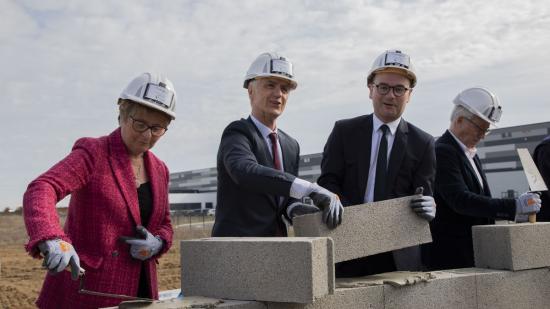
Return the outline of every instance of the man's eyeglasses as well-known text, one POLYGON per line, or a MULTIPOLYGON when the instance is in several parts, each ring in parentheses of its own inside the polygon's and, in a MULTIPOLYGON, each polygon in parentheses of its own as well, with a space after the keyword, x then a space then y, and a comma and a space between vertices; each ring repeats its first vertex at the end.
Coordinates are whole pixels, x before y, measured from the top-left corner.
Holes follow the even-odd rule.
POLYGON ((132 126, 133 129, 137 132, 142 133, 148 130, 151 130, 151 134, 154 136, 159 137, 165 134, 165 133, 168 129, 164 127, 156 125, 152 126, 147 125, 144 121, 137 120, 131 116, 129 116, 132 121, 133 121, 132 126))
POLYGON ((386 84, 374 84, 375 88, 376 87, 379 94, 384 95, 388 94, 393 89, 393 93, 396 97, 400 97, 404 95, 410 88, 405 87, 401 85, 394 86, 390 86, 386 84))
POLYGON ((485 135, 488 135, 490 133, 491 129, 489 128, 485 129, 483 128, 472 120, 466 117, 463 118, 465 119, 473 125, 481 132, 485 135))

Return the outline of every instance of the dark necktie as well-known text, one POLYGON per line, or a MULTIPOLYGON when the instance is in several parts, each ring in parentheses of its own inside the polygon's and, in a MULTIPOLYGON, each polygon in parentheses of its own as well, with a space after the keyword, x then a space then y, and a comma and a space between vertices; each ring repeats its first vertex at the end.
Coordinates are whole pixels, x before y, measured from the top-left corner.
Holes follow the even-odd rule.
POLYGON ((277 133, 273 132, 269 134, 269 137, 271 141, 272 146, 272 150, 274 166, 277 170, 283 170, 281 162, 279 155, 278 149, 277 144, 278 146, 278 140, 277 133))
POLYGON ((389 129, 387 125, 383 124, 380 128, 382 132, 382 136, 380 141, 377 158, 375 180, 374 191, 374 195, 373 200, 378 201, 385 200, 387 196, 386 197, 387 169, 387 153, 388 145, 386 135, 389 129))

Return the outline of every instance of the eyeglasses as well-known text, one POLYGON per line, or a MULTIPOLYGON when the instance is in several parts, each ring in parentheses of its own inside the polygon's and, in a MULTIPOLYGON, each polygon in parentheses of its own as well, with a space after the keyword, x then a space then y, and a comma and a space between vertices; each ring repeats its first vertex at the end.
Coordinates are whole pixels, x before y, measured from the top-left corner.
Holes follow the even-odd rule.
POLYGON ((408 88, 401 85, 394 86, 390 86, 386 84, 374 84, 375 88, 376 87, 379 94, 384 95, 388 94, 393 89, 393 93, 396 97, 400 97, 404 95, 407 91, 411 89, 412 88, 408 88))
POLYGON ((132 121, 133 121, 132 126, 133 129, 137 132, 142 133, 148 130, 151 130, 151 134, 154 136, 159 137, 165 134, 165 133, 168 129, 168 128, 156 125, 152 126, 147 125, 144 121, 137 120, 131 116, 129 116, 132 121))
POLYGON ((479 125, 472 120, 466 117, 463 118, 465 119, 473 125, 481 132, 485 135, 487 135, 489 134, 491 130, 490 128, 484 129, 479 125))

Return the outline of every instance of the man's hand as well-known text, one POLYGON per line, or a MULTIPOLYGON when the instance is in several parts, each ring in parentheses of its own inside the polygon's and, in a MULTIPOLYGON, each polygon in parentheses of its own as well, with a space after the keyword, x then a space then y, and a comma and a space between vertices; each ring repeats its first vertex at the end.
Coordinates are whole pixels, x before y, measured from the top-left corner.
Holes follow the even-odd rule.
POLYGON ((60 239, 54 239, 41 242, 38 246, 39 249, 44 256, 44 260, 43 265, 52 273, 58 273, 64 270, 68 266, 70 265, 71 271, 71 277, 73 280, 77 280, 80 272, 80 260, 73 246, 69 243, 60 239))
POLYGON ((310 187, 311 191, 309 195, 313 202, 316 206, 323 210, 323 221, 331 229, 335 228, 342 223, 342 217, 344 209, 337 195, 324 188, 320 186, 313 182, 310 187))
POLYGON ((410 206, 416 214, 429 222, 435 218, 436 212, 436 206, 434 198, 431 196, 423 196, 423 187, 418 187, 415 192, 415 197, 411 201, 410 206))
POLYGON ((293 219, 294 217, 313 213, 320 212, 320 209, 314 205, 303 203, 298 201, 289 205, 287 209, 287 213, 289 217, 289 218, 293 219))
POLYGON ((159 238, 152 235, 145 227, 141 226, 137 226, 136 230, 143 238, 139 238, 123 236, 119 238, 131 246, 130 251, 132 257, 140 260, 144 261, 159 253, 163 246, 163 241, 159 238))
POLYGON ((541 206, 541 201, 540 196, 536 193, 529 192, 525 192, 516 199, 516 218, 518 215, 521 219, 521 215, 527 215, 533 213, 539 213, 541 206))

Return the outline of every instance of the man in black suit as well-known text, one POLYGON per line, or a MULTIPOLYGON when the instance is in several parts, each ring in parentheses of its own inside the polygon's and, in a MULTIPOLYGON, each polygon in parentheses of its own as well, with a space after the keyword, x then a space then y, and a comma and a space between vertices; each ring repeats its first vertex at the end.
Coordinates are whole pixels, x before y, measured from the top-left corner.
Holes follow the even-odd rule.
POLYGON ((451 116, 451 126, 436 142, 436 150, 437 168, 434 194, 438 209, 436 218, 431 222, 433 241, 431 250, 432 256, 431 261, 433 269, 444 269, 474 267, 474 260, 471 227, 475 225, 493 224, 495 218, 519 221, 526 221, 528 213, 539 212, 541 201, 537 194, 526 192, 516 199, 510 198, 499 199, 491 197, 490 190, 475 147, 487 134, 490 126, 495 124, 499 121, 501 114, 501 107, 496 96, 485 88, 476 87, 467 89, 458 94, 454 101, 455 106, 451 116))
MULTIPOLYGON (((548 136, 538 144, 535 149, 533 156, 533 158, 543 178, 546 185, 549 186, 550 184, 550 136, 548 136)), ((541 210, 537 216, 537 221, 550 221, 550 193, 547 191, 541 193, 541 201, 542 199, 541 210)))
MULTIPOLYGON (((435 205, 432 196, 432 185, 435 174, 434 138, 401 118, 410 97, 412 90, 416 83, 416 76, 408 55, 398 50, 389 50, 377 57, 367 78, 370 98, 373 104, 374 113, 354 118, 337 121, 325 145, 321 167, 321 175, 318 180, 318 184, 339 195, 344 206, 359 204, 418 194, 411 204, 412 209, 420 216, 429 221, 435 216, 435 205)), ((336 277, 362 276, 397 270, 421 270, 422 266, 419 246, 403 249, 336 264, 336 277)))
POLYGON ((290 220, 296 215, 323 210, 323 219, 328 226, 333 228, 340 224, 343 207, 337 196, 316 184, 297 178, 299 163, 299 145, 295 140, 277 127, 276 120, 283 113, 290 91, 297 87, 290 60, 275 53, 263 53, 251 65, 245 78, 244 87, 248 92, 252 111, 250 117, 233 122, 226 127, 222 135, 217 158, 218 182, 216 216, 211 236, 287 236, 287 231, 282 216, 290 220), (316 206, 301 203, 301 198, 310 196, 316 206))

